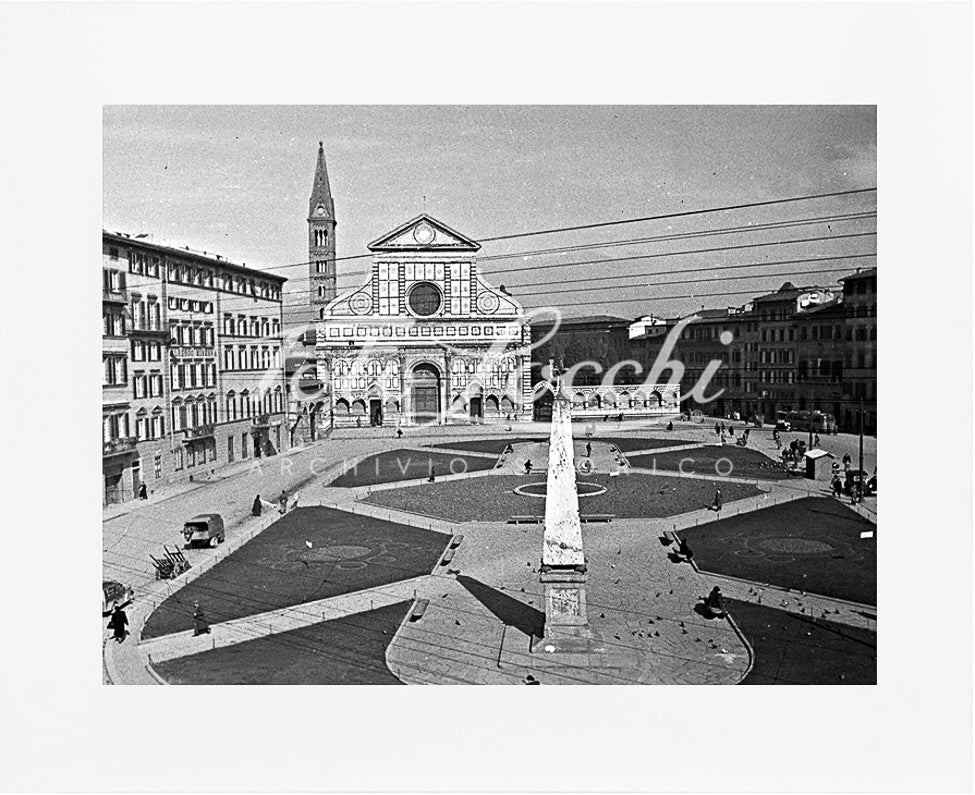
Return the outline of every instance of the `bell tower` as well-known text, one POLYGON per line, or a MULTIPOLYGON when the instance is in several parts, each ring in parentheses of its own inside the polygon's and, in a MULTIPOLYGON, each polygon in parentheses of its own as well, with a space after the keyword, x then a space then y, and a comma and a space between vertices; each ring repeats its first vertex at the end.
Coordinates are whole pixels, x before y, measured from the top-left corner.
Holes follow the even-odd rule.
POLYGON ((308 226, 309 240, 309 259, 310 304, 314 320, 320 319, 323 307, 336 297, 335 231, 337 223, 335 218, 334 203, 331 195, 324 152, 323 142, 319 142, 319 147, 314 181, 309 204, 308 226))

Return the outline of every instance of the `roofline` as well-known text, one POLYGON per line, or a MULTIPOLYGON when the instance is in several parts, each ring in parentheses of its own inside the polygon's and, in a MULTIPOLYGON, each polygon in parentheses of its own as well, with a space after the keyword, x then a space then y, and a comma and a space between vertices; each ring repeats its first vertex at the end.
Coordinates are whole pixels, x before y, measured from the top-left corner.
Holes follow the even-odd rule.
POLYGON ((467 245, 444 246, 426 247, 420 244, 406 246, 398 250, 411 251, 418 249, 435 251, 444 250, 480 250, 481 245, 465 235, 456 231, 440 220, 424 212, 398 226, 392 230, 385 233, 368 244, 366 248, 371 251, 382 252, 380 246, 383 241, 395 236, 417 222, 423 220, 430 222, 440 227, 445 231, 465 242, 467 245))
POLYGON ((250 268, 224 259, 219 259, 195 252, 136 239, 103 230, 103 239, 111 239, 126 245, 139 247, 189 259, 251 276, 258 276, 276 281, 282 284, 289 280, 285 277, 254 268, 250 268))
POLYGON ((854 280, 871 276, 875 276, 877 273, 877 266, 872 267, 863 271, 847 275, 838 279, 841 283, 847 280, 854 280))

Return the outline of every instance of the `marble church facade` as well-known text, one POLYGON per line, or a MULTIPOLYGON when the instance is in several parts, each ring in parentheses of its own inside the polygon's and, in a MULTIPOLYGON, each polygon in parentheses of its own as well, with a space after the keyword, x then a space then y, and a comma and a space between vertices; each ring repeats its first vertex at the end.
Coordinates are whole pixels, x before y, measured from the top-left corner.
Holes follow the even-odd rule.
POLYGON ((373 257, 369 275, 362 284, 339 295, 322 308, 316 335, 317 369, 330 397, 326 421, 334 427, 402 426, 531 421, 532 395, 530 383, 531 335, 522 306, 509 295, 488 283, 479 273, 476 255, 480 245, 425 213, 400 226, 368 245, 373 257))

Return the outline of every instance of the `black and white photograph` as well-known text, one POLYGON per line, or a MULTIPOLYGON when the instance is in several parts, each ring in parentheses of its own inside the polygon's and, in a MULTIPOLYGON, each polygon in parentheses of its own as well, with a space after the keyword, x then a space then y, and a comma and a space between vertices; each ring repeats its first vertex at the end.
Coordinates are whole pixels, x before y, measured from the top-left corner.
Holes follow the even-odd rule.
POLYGON ((110 684, 670 684, 857 685, 877 682, 877 252, 876 107, 864 106, 109 107, 104 108, 103 340, 105 675, 110 684))
POLYGON ((5 654, 2 791, 537 792, 963 792, 972 790, 972 2, 836 3, 475 2, 4 3, 0 10, 8 290, 3 292, 5 491, 4 593, 11 645, 5 654))

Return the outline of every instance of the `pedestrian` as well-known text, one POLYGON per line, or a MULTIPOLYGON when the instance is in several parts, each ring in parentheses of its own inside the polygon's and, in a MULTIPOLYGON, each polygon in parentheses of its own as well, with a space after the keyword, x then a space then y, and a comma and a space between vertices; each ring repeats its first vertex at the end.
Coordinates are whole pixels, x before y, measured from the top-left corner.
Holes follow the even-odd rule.
POLYGON ((729 435, 734 438, 734 428, 729 422, 728 431, 729 435))
POLYGON ((714 586, 708 596, 706 597, 704 606, 711 616, 722 617, 724 614, 721 591, 720 587, 714 586))
POLYGON ((672 432, 674 428, 673 423, 672 421, 669 421, 667 427, 668 432, 672 432))
POLYGON ((397 428, 396 434, 398 439, 400 439, 403 437, 403 433, 401 428, 397 428))
POLYGON ((618 418, 620 423, 622 423, 624 418, 624 416, 623 412, 620 412, 618 418))
POLYGON ((842 494, 842 482, 838 475, 839 474, 834 474, 831 481, 831 488, 833 493, 835 497, 839 498, 842 494))
POLYGON ((128 633, 126 629, 128 622, 127 615, 120 605, 116 605, 110 618, 108 628, 113 630, 113 639, 119 643, 123 642, 128 633))
POLYGON ((436 476, 435 468, 432 466, 430 467, 429 476, 426 482, 431 483, 435 482, 435 474, 436 476))
POLYGON ((210 627, 204 613, 200 607, 198 602, 194 602, 193 623, 194 621, 194 636, 198 636, 202 634, 210 634, 210 627))
POLYGON ((720 436, 721 434, 721 429, 720 424, 716 422, 714 427, 716 435, 720 436))
POLYGON ((720 513, 723 505, 723 499, 722 494, 720 489, 717 489, 715 494, 713 506, 716 512, 720 513))
POLYGON ((282 490, 279 496, 278 501, 280 506, 279 511, 283 516, 287 511, 287 500, 288 500, 286 491, 282 490))
POLYGON ((530 475, 532 471, 533 466, 532 462, 529 458, 525 463, 524 467, 524 471, 526 475, 530 475))
POLYGON ((140 484, 138 495, 140 500, 147 500, 148 497, 147 486, 144 482, 140 484))
POLYGON ((851 468, 852 462, 851 454, 847 453, 843 455, 842 461, 843 467, 845 472, 849 472, 851 468))
POLYGON ((814 447, 819 448, 820 446, 820 438, 818 434, 818 433, 814 435, 814 442, 813 440, 814 447))
POLYGON ((592 447, 591 443, 587 441, 585 449, 586 451, 586 456, 587 458, 591 457, 592 447))
POLYGON ((258 517, 262 515, 263 509, 263 504, 261 500, 259 493, 255 498, 252 507, 252 516, 258 517))

